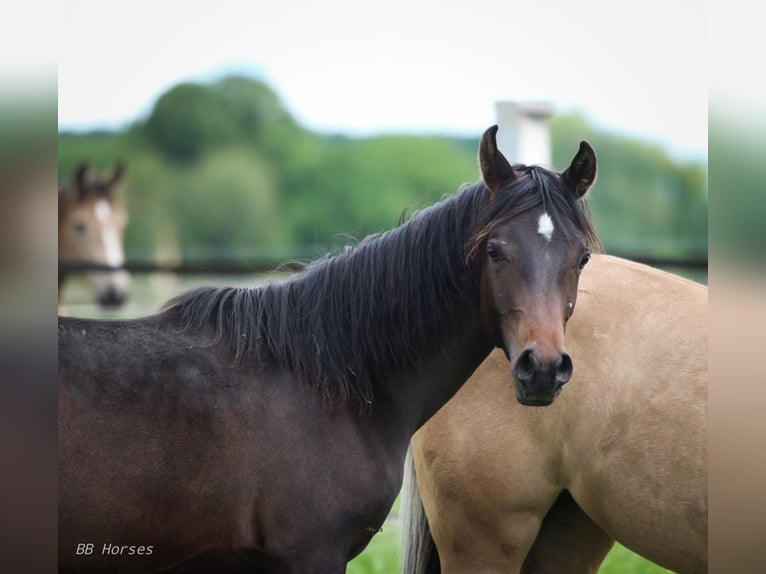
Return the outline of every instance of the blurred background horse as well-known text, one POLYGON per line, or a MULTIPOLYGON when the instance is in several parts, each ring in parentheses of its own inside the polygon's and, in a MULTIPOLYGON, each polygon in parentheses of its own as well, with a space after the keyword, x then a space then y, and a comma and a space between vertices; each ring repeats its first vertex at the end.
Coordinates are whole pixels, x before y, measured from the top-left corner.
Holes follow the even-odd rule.
POLYGON ((97 269, 84 271, 83 275, 90 285, 99 304, 106 307, 120 306, 128 297, 130 285, 129 273, 122 269, 109 270, 110 266, 117 269, 123 265, 125 259, 123 246, 124 230, 128 218, 122 195, 121 184, 125 167, 119 162, 108 175, 102 176, 93 172, 86 162, 78 165, 70 182, 59 188, 58 199, 58 249, 59 263, 58 296, 61 305, 64 282, 72 273, 71 268, 82 264, 93 265, 97 269))

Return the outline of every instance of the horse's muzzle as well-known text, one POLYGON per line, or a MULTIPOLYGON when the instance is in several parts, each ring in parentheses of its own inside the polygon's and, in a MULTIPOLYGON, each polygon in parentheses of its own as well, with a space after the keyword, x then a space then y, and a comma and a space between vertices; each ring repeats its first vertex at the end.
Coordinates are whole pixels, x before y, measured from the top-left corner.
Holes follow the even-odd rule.
POLYGON ((571 378, 573 371, 573 366, 571 358, 567 353, 561 352, 546 363, 535 348, 527 348, 519 357, 513 367, 513 373, 516 380, 515 386, 517 399, 521 404, 528 406, 549 406, 560 392, 562 387, 571 378))
POLYGON ((98 294, 98 301, 101 306, 106 307, 117 307, 123 304, 126 300, 128 296, 127 291, 119 287, 109 286, 108 288, 98 294))

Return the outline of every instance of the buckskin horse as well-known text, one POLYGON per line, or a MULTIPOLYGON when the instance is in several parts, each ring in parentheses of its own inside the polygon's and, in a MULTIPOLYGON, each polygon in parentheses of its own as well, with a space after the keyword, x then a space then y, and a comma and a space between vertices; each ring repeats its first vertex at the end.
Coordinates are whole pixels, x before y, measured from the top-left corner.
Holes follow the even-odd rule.
MULTIPOLYGON (((103 176, 93 173, 87 163, 81 163, 75 171, 71 181, 58 189, 58 253, 60 266, 58 284, 59 303, 62 303, 63 287, 69 274, 67 265, 90 264, 119 268, 124 262, 123 238, 127 215, 122 195, 121 183, 124 172, 124 166, 118 163, 109 175, 103 176)), ((89 270, 83 273, 94 292, 97 300, 102 306, 116 306, 122 304, 129 294, 129 276, 126 270, 89 270)))
POLYGON ((518 399, 527 404, 550 404, 574 371, 564 347, 564 326, 574 308, 580 271, 599 242, 583 198, 597 173, 594 150, 584 141, 567 169, 561 174, 535 166, 511 165, 496 147, 496 125, 484 133, 478 149, 482 181, 465 186, 459 193, 413 215, 406 223, 314 264, 285 282, 254 288, 202 287, 173 298, 157 315, 131 320, 59 319, 59 559, 61 571, 341 573, 379 529, 402 485, 404 461, 411 435, 447 401, 497 345, 508 353, 518 399))
POLYGON ((566 391, 548 409, 530 409, 519 404, 507 387, 507 361, 497 350, 484 362, 457 394, 413 436, 412 447, 417 483, 409 473, 405 488, 404 570, 407 574, 442 573, 595 573, 615 539, 638 554, 679 573, 707 573, 707 287, 691 281, 619 258, 596 255, 580 280, 577 315, 568 324, 565 342, 578 367, 566 391))

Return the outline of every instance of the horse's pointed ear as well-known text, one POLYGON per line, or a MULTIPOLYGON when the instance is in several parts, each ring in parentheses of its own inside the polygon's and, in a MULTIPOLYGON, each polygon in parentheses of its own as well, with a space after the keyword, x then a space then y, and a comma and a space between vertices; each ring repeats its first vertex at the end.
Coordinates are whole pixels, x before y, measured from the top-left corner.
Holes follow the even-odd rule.
POLYGON ((118 183, 122 178, 124 174, 125 168, 124 164, 121 162, 117 162, 114 167, 112 175, 110 179, 110 185, 114 185, 118 183))
POLYGON ((516 178, 515 172, 509 162, 499 150, 497 146, 496 137, 498 126, 494 125, 486 130, 482 136, 479 148, 479 163, 482 177, 490 192, 490 197, 494 198, 500 190, 516 178))
POLYGON ((579 149, 568 168, 561 174, 561 178, 572 187, 577 198, 583 197, 595 180, 597 172, 597 160, 595 152, 593 148, 588 142, 583 140, 580 144, 579 149))
POLYGON ((88 174, 90 167, 87 162, 80 162, 74 172, 73 178, 73 182, 76 186, 81 187, 86 184, 88 174))
POLYGON ((72 180, 73 184, 70 188, 71 190, 70 195, 72 199, 78 202, 82 201, 87 197, 88 191, 87 185, 90 178, 90 165, 84 161, 79 163, 74 172, 72 180))

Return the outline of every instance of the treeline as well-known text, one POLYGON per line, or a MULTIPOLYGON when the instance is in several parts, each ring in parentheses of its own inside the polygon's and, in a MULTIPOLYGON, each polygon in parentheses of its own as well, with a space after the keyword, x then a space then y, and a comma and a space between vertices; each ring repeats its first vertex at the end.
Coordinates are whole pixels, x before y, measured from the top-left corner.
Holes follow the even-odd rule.
MULTIPOLYGON (((395 135, 360 138, 320 135, 299 126, 268 86, 250 78, 230 77, 208 85, 187 83, 175 86, 159 98, 149 117, 120 132, 59 135, 59 179, 64 182, 82 159, 104 170, 120 159, 127 164, 127 199, 130 216, 125 242, 129 255, 147 259, 158 249, 179 248, 183 256, 262 257, 311 256, 395 225, 405 211, 409 213, 456 191, 461 183, 477 179, 476 151, 480 134, 468 139, 395 135)), ((658 147, 594 129, 578 116, 560 116, 552 119, 553 163, 559 170, 567 165, 582 138, 592 142, 599 156, 599 179, 589 203, 607 249, 659 255, 698 255, 705 252, 707 239, 706 165, 674 162, 658 147)))

